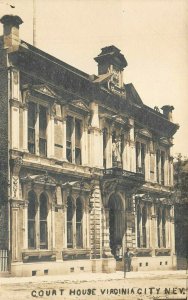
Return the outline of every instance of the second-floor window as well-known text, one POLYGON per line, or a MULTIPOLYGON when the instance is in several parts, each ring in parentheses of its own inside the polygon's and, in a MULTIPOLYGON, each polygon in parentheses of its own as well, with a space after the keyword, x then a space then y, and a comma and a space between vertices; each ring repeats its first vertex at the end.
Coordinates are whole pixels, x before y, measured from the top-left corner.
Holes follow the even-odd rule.
POLYGON ((157 182, 163 185, 164 185, 165 169, 164 171, 165 159, 165 152, 160 150, 157 150, 156 155, 156 172, 157 182))
POLYGON ((136 172, 140 173, 145 174, 145 144, 144 144, 140 142, 136 142, 136 172))
POLYGON ((38 154, 42 156, 47 156, 47 133, 46 135, 47 127, 47 108, 43 106, 36 103, 30 102, 28 108, 28 151, 33 154, 38 154))
POLYGON ((35 129, 36 125, 36 104, 31 102, 30 101, 28 108, 28 151, 33 154, 35 153, 36 149, 36 145, 35 141, 36 137, 35 129))
POLYGON ((66 156, 68 161, 72 163, 77 163, 75 164, 81 165, 81 146, 82 128, 82 124, 81 120, 78 119, 71 116, 69 116, 67 117, 66 128, 66 156))
POLYGON ((47 156, 47 139, 46 135, 47 125, 47 112, 45 107, 41 106, 39 106, 39 154, 45 156, 47 156))

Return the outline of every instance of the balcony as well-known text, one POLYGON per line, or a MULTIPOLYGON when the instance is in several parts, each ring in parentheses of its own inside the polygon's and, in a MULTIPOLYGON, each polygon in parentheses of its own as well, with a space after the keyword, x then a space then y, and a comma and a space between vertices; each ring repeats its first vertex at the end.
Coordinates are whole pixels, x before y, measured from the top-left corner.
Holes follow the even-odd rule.
POLYGON ((113 167, 113 168, 104 169, 103 172, 104 178, 116 178, 127 179, 131 181, 139 182, 140 183, 144 183, 145 181, 145 175, 141 173, 132 172, 130 171, 124 170, 121 168, 117 167, 113 167))

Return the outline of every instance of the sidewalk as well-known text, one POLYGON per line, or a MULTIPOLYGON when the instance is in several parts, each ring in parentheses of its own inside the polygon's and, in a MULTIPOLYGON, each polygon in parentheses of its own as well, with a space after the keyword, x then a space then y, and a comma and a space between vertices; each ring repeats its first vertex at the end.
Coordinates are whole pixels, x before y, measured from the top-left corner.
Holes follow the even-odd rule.
POLYGON ((124 278, 124 274, 122 271, 118 271, 115 273, 79 273, 70 274, 54 276, 47 275, 42 276, 26 277, 0 277, 0 285, 9 284, 23 283, 46 282, 44 283, 51 282, 59 282, 63 283, 74 282, 81 282, 102 281, 123 280, 132 279, 157 278, 177 278, 188 279, 188 275, 185 270, 180 270, 172 271, 174 270, 169 270, 167 271, 149 271, 145 272, 141 271, 135 272, 129 272, 125 274, 127 278, 124 278))

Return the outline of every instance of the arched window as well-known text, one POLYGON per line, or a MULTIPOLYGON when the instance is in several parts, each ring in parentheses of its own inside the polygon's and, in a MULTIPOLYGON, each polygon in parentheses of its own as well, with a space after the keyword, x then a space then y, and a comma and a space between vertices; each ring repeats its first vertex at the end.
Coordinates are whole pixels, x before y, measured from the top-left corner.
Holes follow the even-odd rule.
POLYGON ((32 191, 30 191, 28 195, 28 248, 36 248, 36 197, 34 192, 32 191))
POLYGON ((137 207, 137 247, 141 247, 141 234, 140 230, 141 216, 141 209, 139 204, 137 207))
POLYGON ((147 216, 147 209, 145 205, 142 210, 142 235, 143 239, 142 243, 143 241, 142 247, 146 248, 147 246, 147 234, 146 230, 147 216))
POLYGON ((73 217, 74 213, 72 200, 71 197, 67 197, 67 247, 69 248, 73 248, 73 217))
POLYGON ((162 242, 164 249, 166 246, 166 212, 164 208, 162 211, 162 242))
POLYGON ((161 245, 161 213, 160 208, 158 208, 157 215, 157 232, 158 246, 160 249, 161 245))
POLYGON ((40 205, 40 222, 39 220, 40 228, 40 249, 47 249, 48 247, 48 231, 47 224, 48 208, 47 199, 44 193, 43 192, 40 196, 40 201, 39 199, 40 205))
POLYGON ((83 240, 82 229, 82 225, 83 211, 82 202, 80 198, 77 198, 76 203, 76 245, 78 248, 82 248, 83 246, 83 240))

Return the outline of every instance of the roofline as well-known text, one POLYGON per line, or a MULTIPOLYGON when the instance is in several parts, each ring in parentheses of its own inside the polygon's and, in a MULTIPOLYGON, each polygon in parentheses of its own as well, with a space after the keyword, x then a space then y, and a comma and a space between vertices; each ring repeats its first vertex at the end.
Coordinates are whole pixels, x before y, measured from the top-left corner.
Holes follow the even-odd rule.
POLYGON ((52 62, 61 66, 62 67, 63 67, 69 71, 70 71, 76 74, 89 81, 91 81, 89 77, 90 77, 90 74, 84 72, 70 65, 48 53, 28 43, 23 40, 21 40, 21 42, 20 46, 23 48, 36 54, 43 57, 44 58, 51 61, 52 62), (28 47, 24 47, 24 43, 26 46, 28 47))

